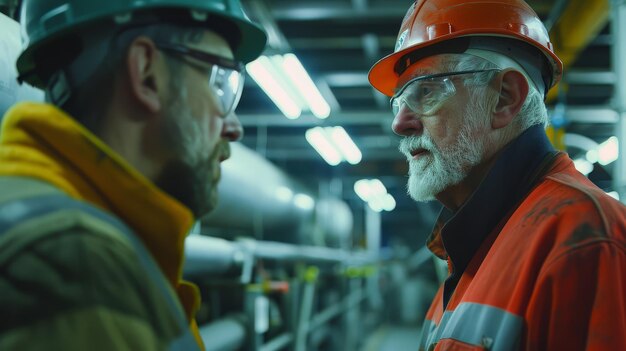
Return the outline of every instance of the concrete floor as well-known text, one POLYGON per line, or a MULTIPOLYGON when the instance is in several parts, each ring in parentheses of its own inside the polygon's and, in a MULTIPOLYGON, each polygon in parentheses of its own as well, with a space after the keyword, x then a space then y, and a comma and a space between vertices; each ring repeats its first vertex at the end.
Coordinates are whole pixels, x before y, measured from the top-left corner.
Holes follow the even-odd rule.
POLYGON ((387 325, 380 328, 369 338, 361 351, 408 351, 417 350, 419 341, 420 329, 413 327, 387 325))

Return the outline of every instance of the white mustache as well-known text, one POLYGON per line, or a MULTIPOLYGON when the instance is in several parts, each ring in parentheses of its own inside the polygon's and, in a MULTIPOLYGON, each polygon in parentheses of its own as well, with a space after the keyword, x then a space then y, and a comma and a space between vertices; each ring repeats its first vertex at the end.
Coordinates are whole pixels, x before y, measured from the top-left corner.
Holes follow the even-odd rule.
POLYGON ((399 151, 405 155, 408 159, 412 159, 411 151, 419 149, 424 149, 430 152, 436 151, 436 147, 432 139, 427 135, 425 134, 419 137, 413 136, 404 137, 400 142, 399 147, 399 151))

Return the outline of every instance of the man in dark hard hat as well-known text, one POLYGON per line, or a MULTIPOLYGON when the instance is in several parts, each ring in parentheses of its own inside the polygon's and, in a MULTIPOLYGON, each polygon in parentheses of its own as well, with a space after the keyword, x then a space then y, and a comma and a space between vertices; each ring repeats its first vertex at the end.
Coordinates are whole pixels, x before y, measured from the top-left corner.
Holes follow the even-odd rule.
POLYGON ((200 302, 197 286, 181 280, 184 239, 194 221, 208 213, 216 205, 221 162, 229 157, 229 142, 240 139, 243 130, 234 112, 243 88, 243 66, 263 52, 267 37, 262 30, 246 18, 238 0, 123 0, 109 1, 73 0, 26 0, 21 10, 21 23, 26 47, 17 60, 19 79, 45 90, 48 104, 24 103, 15 106, 4 116, 0 145, 0 350, 203 350, 194 317, 200 302))
POLYGON ((594 185, 575 169, 573 162, 566 154, 554 150, 543 131, 548 119, 543 97, 562 77, 562 63, 554 53, 545 28, 533 10, 523 0, 418 0, 411 6, 400 28, 395 52, 376 63, 369 74, 370 84, 390 98, 394 116, 392 130, 401 137, 400 150, 409 161, 408 193, 417 201, 439 200, 444 206, 426 246, 437 256, 448 262, 449 274, 428 311, 418 350, 626 350, 626 208, 594 185))

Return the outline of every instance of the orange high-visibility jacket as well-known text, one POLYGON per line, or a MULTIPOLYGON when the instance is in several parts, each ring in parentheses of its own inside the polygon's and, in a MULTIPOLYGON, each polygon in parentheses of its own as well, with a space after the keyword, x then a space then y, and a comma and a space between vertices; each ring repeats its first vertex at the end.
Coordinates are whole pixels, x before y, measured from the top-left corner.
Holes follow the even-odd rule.
POLYGON ((542 129, 533 127, 511 144, 498 159, 494 168, 468 202, 456 213, 442 213, 428 244, 435 254, 448 260, 450 275, 437 294, 427 314, 421 337, 419 350, 525 350, 529 351, 550 350, 626 350, 626 207, 606 194, 578 172, 567 155, 551 151, 542 129))

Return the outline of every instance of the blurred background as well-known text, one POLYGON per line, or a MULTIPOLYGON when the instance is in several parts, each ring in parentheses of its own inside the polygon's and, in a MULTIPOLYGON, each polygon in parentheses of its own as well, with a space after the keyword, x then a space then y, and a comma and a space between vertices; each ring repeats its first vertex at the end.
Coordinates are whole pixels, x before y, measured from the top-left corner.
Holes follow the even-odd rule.
MULTIPOLYGON (((265 55, 247 66, 248 77, 237 113, 246 131, 242 141, 233 145, 233 157, 223 164, 219 208, 196 226, 187 242, 186 275, 200 285, 205 300, 198 317, 209 350, 415 350, 423 315, 447 268, 423 247, 441 207, 436 203, 415 203, 406 194, 407 162, 397 149, 398 139, 391 131, 392 116, 388 99, 368 85, 367 71, 379 59, 393 51, 400 23, 412 1, 404 0, 242 0, 249 16, 263 26, 270 36, 265 55)), ((548 28, 556 52, 566 65, 563 81, 547 98, 552 123, 547 131, 554 145, 569 153, 582 173, 612 196, 624 201, 626 180, 624 152, 626 97, 624 64, 626 60, 626 11, 621 1, 595 0, 528 0, 548 28)), ((0 112, 19 99, 43 99, 40 92, 15 82, 14 59, 20 51, 17 1, 0 0, 0 76, 0 112)))

